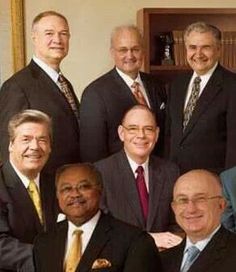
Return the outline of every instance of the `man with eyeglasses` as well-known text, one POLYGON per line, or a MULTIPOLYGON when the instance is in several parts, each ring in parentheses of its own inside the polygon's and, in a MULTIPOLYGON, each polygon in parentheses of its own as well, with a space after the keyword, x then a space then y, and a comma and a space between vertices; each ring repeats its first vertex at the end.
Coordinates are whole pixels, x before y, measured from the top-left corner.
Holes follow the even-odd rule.
POLYGON ((101 203, 101 208, 106 212, 111 212, 112 215, 124 221, 141 228, 151 233, 154 238, 156 243, 159 248, 168 248, 177 244, 181 241, 180 237, 168 231, 176 231, 176 224, 170 206, 174 183, 179 174, 177 166, 170 162, 151 155, 151 153, 158 139, 159 129, 156 122, 154 113, 148 107, 141 105, 136 105, 126 112, 118 129, 119 138, 123 143, 123 149, 109 157, 96 163, 95 164, 102 174, 104 183, 103 197, 101 203))
POLYGON ((117 220, 110 215, 103 214, 99 209, 99 203, 103 187, 101 175, 93 165, 86 163, 82 164, 72 164, 63 166, 57 170, 56 179, 56 189, 60 208, 68 219, 58 223, 56 230, 40 235, 35 242, 34 251, 36 271, 43 272, 59 272, 63 271, 67 272, 84 271, 143 272, 161 272, 161 266, 159 254, 152 237, 145 232, 139 229, 117 220))
POLYGON ((161 253, 163 264, 163 271, 166 272, 204 272, 231 272, 235 271, 236 263, 236 235, 224 228, 220 223, 222 214, 226 206, 226 202, 222 195, 222 186, 219 177, 215 174, 206 170, 193 170, 181 176, 176 182, 174 188, 172 206, 177 222, 186 234, 186 238, 177 246, 167 250, 161 253))
POLYGON ((134 105, 141 103, 147 104, 155 113, 161 129, 159 144, 156 151, 158 154, 162 154, 163 144, 164 120, 166 95, 164 90, 156 78, 146 73, 140 72, 143 63, 144 55, 143 41, 139 30, 133 25, 115 27, 111 36, 110 52, 115 65, 114 68, 91 83, 84 91, 81 99, 80 118, 80 149, 82 161, 94 162, 104 158, 122 149, 122 144, 117 134, 117 128, 120 123, 125 111, 134 105))

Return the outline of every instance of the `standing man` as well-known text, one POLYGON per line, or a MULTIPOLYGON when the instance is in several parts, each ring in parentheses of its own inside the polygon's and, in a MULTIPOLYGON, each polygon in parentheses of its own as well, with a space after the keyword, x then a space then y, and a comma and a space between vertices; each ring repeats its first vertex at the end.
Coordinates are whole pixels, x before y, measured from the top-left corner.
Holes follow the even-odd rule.
POLYGON ((168 107, 168 114, 167 137, 170 137, 170 159, 178 164, 182 173, 192 169, 201 168, 208 169, 220 173, 223 169, 231 167, 236 164, 236 117, 236 75, 222 67, 219 63, 220 52, 221 48, 221 33, 215 26, 209 25, 203 22, 197 22, 187 27, 185 31, 184 38, 187 55, 187 61, 194 72, 180 76, 174 81, 170 89, 168 107))
POLYGON ((103 177, 104 185, 103 195, 101 203, 101 207, 105 212, 109 212, 115 217, 128 223, 139 227, 151 233, 155 240, 158 248, 168 248, 177 244, 181 241, 180 237, 167 231, 176 231, 176 226, 170 205, 174 183, 178 177, 179 171, 176 165, 172 163, 154 156, 150 155, 158 139, 159 129, 156 122, 154 113, 148 107, 141 105, 136 105, 126 112, 118 129, 118 133, 120 138, 123 143, 123 149, 109 157, 94 164, 100 171, 103 177))
POLYGON ((32 253, 33 241, 37 234, 54 226, 56 221, 56 206, 54 185, 53 181, 41 177, 40 172, 48 160, 51 149, 52 133, 51 120, 45 113, 35 110, 26 110, 13 116, 10 120, 8 128, 10 141, 9 148, 9 160, 0 169, 0 266, 0 272, 10 272, 23 271, 34 272, 32 253))
POLYGON ((226 229, 220 224, 221 216, 224 210, 226 203, 222 195, 222 187, 219 177, 209 171, 203 170, 192 170, 179 178, 176 183, 174 189, 172 207, 176 216, 176 220, 181 227, 186 233, 186 237, 181 244, 177 246, 162 252, 163 272, 204 272, 231 272, 235 271, 236 263, 236 235, 226 229))
POLYGON ((67 220, 60 222, 55 230, 41 235, 37 238, 34 249, 36 271, 42 272, 77 271, 75 272, 90 271, 139 272, 157 272, 162 271, 158 253, 153 240, 147 233, 118 220, 114 219, 111 215, 104 215, 99 209, 99 205, 102 189, 102 179, 100 174, 91 164, 69 164, 58 169, 56 177, 56 181, 57 195, 60 208, 66 216, 67 220))
MULTIPOLYGON (((145 104, 154 111, 158 120, 161 129, 161 133, 163 132, 165 97, 164 93, 156 79, 147 74, 140 72, 143 61, 144 53, 142 38, 139 31, 136 27, 132 26, 122 26, 115 28, 111 36, 111 43, 110 52, 115 64, 113 69, 90 84, 84 91, 82 95, 80 117, 81 115, 81 130, 80 139, 81 157, 82 161, 88 161, 93 162, 106 157, 118 151, 123 147, 117 133, 117 128, 126 110, 132 106, 138 104, 145 104)), ((162 145, 162 135, 157 148, 161 153, 162 145)))
POLYGON ((9 143, 7 132, 7 125, 11 117, 16 113, 24 109, 38 109, 48 114, 53 119, 53 142, 52 153, 44 171, 48 173, 53 173, 57 167, 65 163, 74 162, 79 161, 79 136, 78 113, 78 101, 71 85, 62 75, 60 69, 60 63, 68 53, 70 33, 67 19, 62 15, 53 11, 45 11, 34 18, 32 26, 32 38, 34 49, 34 55, 32 60, 29 65, 14 75, 4 83, 0 92, 0 147, 1 159, 5 162, 8 158, 7 148, 9 143))

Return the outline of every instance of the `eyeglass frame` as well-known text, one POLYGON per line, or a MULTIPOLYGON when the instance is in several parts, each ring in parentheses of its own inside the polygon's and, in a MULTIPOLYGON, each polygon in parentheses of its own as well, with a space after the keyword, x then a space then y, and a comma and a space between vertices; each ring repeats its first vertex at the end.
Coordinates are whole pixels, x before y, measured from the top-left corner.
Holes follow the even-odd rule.
POLYGON ((182 198, 173 200, 171 204, 180 207, 184 208, 185 207, 191 202, 195 205, 205 205, 210 200, 217 199, 223 199, 223 196, 219 195, 214 195, 216 196, 205 197, 207 196, 199 196, 192 199, 186 198, 182 198))
POLYGON ((152 135, 156 132, 157 128, 158 127, 149 126, 145 126, 140 128, 140 127, 132 125, 133 126, 127 127, 122 124, 121 126, 125 129, 127 130, 130 135, 138 135, 140 131, 140 130, 146 135, 152 135), (131 131, 134 130, 133 132, 131 131))

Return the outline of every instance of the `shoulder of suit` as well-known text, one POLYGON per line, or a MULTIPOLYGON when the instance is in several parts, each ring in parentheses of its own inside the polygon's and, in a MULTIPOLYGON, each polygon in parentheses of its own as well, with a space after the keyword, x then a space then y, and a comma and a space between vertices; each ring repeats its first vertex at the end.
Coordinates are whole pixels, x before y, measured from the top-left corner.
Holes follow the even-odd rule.
POLYGON ((232 168, 226 170, 220 174, 220 177, 223 183, 232 183, 236 182, 236 166, 232 168))
POLYGON ((108 169, 110 171, 109 165, 115 161, 121 156, 120 152, 116 152, 118 153, 115 153, 111 155, 110 156, 100 160, 94 163, 95 167, 99 168, 103 168, 104 167, 108 169))
POLYGON ((178 168, 177 164, 167 159, 163 158, 153 155, 151 155, 150 158, 150 162, 151 162, 160 166, 170 168, 178 169, 178 168))

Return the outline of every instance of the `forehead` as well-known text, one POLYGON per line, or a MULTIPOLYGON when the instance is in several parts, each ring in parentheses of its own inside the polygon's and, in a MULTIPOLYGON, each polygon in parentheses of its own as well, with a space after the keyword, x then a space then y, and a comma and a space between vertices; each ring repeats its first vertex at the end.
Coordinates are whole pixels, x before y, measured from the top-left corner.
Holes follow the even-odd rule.
POLYGON ((131 30, 125 29, 126 30, 121 30, 114 35, 113 39, 113 43, 117 46, 139 45, 141 45, 141 42, 138 34, 135 30, 131 30))
POLYGON ((194 175, 188 175, 184 176, 178 180, 175 186, 174 191, 174 196, 181 195, 185 195, 190 197, 194 195, 201 194, 211 195, 220 193, 220 187, 217 182, 213 177, 205 175, 196 174, 194 175))
POLYGON ((58 184, 65 183, 69 183, 74 184, 72 183, 77 183, 81 182, 85 180, 91 180, 92 178, 91 172, 88 169, 75 167, 74 168, 70 168, 64 171, 60 176, 58 182, 58 184))
POLYGON ((216 38, 215 38, 211 32, 203 32, 191 31, 187 37, 186 38, 186 43, 189 44, 197 45, 200 44, 216 44, 217 42, 216 38))
POLYGON ((42 134, 49 135, 49 133, 48 126, 44 123, 42 123, 27 122, 20 124, 15 130, 15 135, 29 134, 31 135, 38 134, 42 134))
POLYGON ((52 15, 41 18, 35 25, 35 28, 38 30, 52 29, 57 28, 61 28, 65 30, 67 30, 69 29, 68 25, 64 19, 58 16, 52 15))
POLYGON ((144 126, 149 125, 155 126, 155 121, 153 115, 148 111, 144 109, 136 109, 128 112, 125 117, 124 122, 125 124, 140 125, 144 126))

